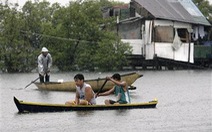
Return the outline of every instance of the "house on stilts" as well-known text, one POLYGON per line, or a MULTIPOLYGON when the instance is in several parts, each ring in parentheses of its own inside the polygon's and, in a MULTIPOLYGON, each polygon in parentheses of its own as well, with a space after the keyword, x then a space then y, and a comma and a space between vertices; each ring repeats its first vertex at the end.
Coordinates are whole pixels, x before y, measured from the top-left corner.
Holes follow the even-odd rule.
MULTIPOLYGON (((206 38, 209 34, 209 30, 211 27, 211 25, 194 3, 190 0, 132 0, 129 4, 117 7, 111 8, 109 12, 105 12, 112 16, 117 16, 117 34, 121 37, 123 42, 127 42, 132 46, 133 50, 132 55, 128 55, 128 59, 130 60, 130 64, 133 68, 138 67, 145 69, 152 68, 157 69, 168 68, 166 69, 187 68, 199 68, 204 67, 195 63, 195 45, 198 40, 206 38)), ((212 53, 211 49, 208 53, 212 53)))

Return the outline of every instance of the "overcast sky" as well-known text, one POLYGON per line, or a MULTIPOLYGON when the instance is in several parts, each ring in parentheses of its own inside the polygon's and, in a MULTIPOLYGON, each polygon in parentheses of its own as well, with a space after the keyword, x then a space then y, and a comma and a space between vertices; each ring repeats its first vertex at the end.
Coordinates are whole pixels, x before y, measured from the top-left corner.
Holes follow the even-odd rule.
MULTIPOLYGON (((65 5, 69 3, 69 1, 73 1, 71 0, 46 0, 49 1, 50 3, 54 3, 57 2, 61 4, 61 5, 65 5)), ((21 8, 25 3, 25 2, 29 0, 8 0, 10 3, 18 3, 21 8)), ((115 0, 113 1, 118 1, 122 2, 129 3, 130 0, 115 0)), ((3 2, 3 4, 6 0, 0 0, 0 2, 3 2)), ((212 0, 207 0, 211 3, 209 4, 212 4, 212 0)), ((34 0, 30 0, 33 2, 34 2, 34 0)), ((38 0, 41 1, 43 0, 38 0)))
MULTIPOLYGON (((69 3, 69 1, 77 1, 75 0, 45 0, 48 1, 51 3, 57 3, 55 2, 62 4, 60 5, 65 5, 69 3)), ((8 0, 10 4, 11 3, 18 3, 20 7, 21 6, 22 7, 25 3, 26 1, 30 1, 28 0, 8 0)), ((130 0, 115 0, 113 1, 118 1, 122 2, 129 3, 130 0)), ((0 0, 0 2, 4 2, 3 3, 7 0, 0 0)), ((33 2, 34 2, 34 0, 30 0, 33 2)), ((43 0, 39 0, 40 2, 43 0)))
MULTIPOLYGON (((69 3, 70 0, 46 0, 50 2, 50 3, 54 3, 57 2, 61 4, 61 5, 65 5, 69 3)), ((18 6, 23 6, 24 5, 26 1, 29 1, 27 0, 8 0, 10 3, 17 3, 20 5, 18 6)), ((113 0, 115 1, 119 1, 127 3, 129 3, 130 0, 113 0)), ((6 0, 0 0, 0 2, 3 2, 3 4, 6 0)), ((207 0, 211 3, 209 4, 212 4, 212 0, 207 0)), ((33 1, 35 0, 30 0, 33 1)), ((39 0, 41 1, 43 0, 39 0)))

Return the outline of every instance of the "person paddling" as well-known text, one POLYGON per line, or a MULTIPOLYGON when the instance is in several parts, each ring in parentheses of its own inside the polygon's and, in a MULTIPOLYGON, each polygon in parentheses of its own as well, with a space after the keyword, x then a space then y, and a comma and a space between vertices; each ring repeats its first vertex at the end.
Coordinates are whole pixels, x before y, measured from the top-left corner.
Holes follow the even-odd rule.
POLYGON ((40 82, 42 83, 44 82, 44 78, 45 78, 45 82, 49 82, 50 80, 50 69, 52 65, 52 59, 51 55, 46 47, 43 47, 41 51, 41 53, 38 57, 38 73, 39 71, 40 82))
POLYGON ((129 95, 128 86, 126 82, 125 81, 121 81, 121 77, 120 74, 117 73, 115 74, 111 77, 106 77, 107 80, 112 81, 115 85, 115 86, 111 88, 111 89, 107 91, 102 93, 98 93, 97 97, 98 96, 106 96, 111 94, 114 93, 116 97, 116 100, 115 101, 110 99, 105 100, 105 104, 107 105, 116 104, 123 104, 130 103, 130 99, 129 95))

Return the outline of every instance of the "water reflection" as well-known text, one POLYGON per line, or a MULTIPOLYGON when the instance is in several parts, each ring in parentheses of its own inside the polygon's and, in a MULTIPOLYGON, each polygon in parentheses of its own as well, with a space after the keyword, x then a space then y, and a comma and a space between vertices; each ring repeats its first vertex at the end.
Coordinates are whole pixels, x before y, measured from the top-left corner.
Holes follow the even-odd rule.
POLYGON ((119 110, 115 110, 115 115, 118 116, 126 116, 127 114, 128 112, 129 114, 129 110, 125 109, 121 109, 119 110))
POLYGON ((76 111, 77 118, 78 117, 85 117, 89 116, 94 115, 95 111, 76 111))
POLYGON ((24 90, 24 88, 19 88, 21 87, 18 88, 15 87, 11 88, 8 89, 12 90, 24 90))

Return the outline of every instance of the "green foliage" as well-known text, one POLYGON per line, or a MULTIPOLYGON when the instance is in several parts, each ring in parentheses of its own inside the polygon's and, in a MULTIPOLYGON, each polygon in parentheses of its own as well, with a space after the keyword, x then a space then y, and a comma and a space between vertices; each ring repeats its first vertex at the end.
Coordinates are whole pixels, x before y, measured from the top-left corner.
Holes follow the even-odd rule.
POLYGON ((24 37, 22 36, 20 32, 23 26, 23 20, 21 19, 21 15, 17 10, 16 8, 9 8, 9 6, 2 6, 1 14, 2 14, 1 27, 0 37, 1 43, 0 55, 1 61, 2 64, 0 66, 1 70, 9 72, 27 72, 33 69, 30 67, 32 66, 34 62, 32 59, 31 53, 33 53, 31 48, 28 44, 28 43, 24 41, 24 37))
POLYGON ((97 66, 99 70, 110 70, 119 69, 127 63, 124 53, 131 53, 131 47, 128 45, 121 42, 119 37, 110 30, 102 30, 102 25, 106 26, 109 29, 115 25, 115 19, 112 18, 108 19, 103 19, 101 9, 102 6, 108 6, 113 4, 105 0, 98 1, 92 0, 87 0, 82 3, 72 2, 66 7, 61 6, 56 3, 52 5, 48 2, 45 1, 41 2, 35 1, 33 4, 31 1, 27 1, 21 10, 22 11, 18 11, 18 4, 11 8, 7 3, 0 5, 0 55, 0 70, 10 72, 28 72, 37 67, 36 61, 42 47, 44 46, 48 48, 53 58, 53 65, 57 66, 61 70, 94 70, 97 66))
MULTIPOLYGON (((203 14, 208 20, 212 25, 212 6, 209 2, 208 0, 193 0, 194 3, 203 14)), ((208 37, 207 39, 210 40, 212 40, 212 27, 211 27, 207 30, 209 30, 208 37)))
MULTIPOLYGON (((100 30, 100 25, 110 23, 110 25, 114 25, 114 19, 107 20, 102 18, 102 12, 100 11, 101 3, 94 1, 87 1, 81 5, 78 3, 71 3, 66 11, 66 16, 63 20, 62 24, 61 29, 68 29, 64 34, 66 38, 70 38, 75 41, 70 42, 66 47, 63 52, 65 52, 65 56, 60 57, 70 61, 58 62, 63 65, 64 70, 71 70, 74 68, 81 70, 94 70, 95 66, 102 70, 111 70, 122 66, 122 61, 118 61, 115 63, 108 63, 111 58, 111 61, 121 60, 125 60, 125 55, 124 57, 123 53, 121 57, 114 54, 113 58, 110 56, 104 56, 110 51, 115 50, 112 47, 114 43, 120 43, 118 36, 108 31, 104 31, 100 30), (121 59, 115 59, 119 57, 121 59), (99 57, 102 58, 103 59, 99 59, 99 57), (68 65, 73 65, 71 67, 68 65), (107 65, 110 64, 110 66, 107 65)), ((125 51, 131 48, 123 45, 119 47, 125 47, 125 51)), ((122 52, 121 50, 117 49, 117 52, 122 52)))
POLYGON ((211 23, 212 21, 212 6, 209 2, 208 0, 192 0, 194 3, 203 14, 211 23))

